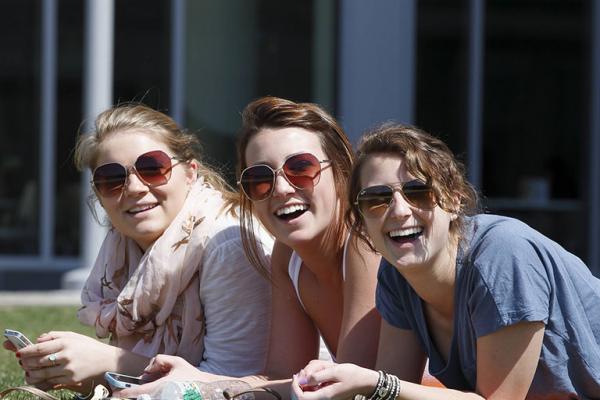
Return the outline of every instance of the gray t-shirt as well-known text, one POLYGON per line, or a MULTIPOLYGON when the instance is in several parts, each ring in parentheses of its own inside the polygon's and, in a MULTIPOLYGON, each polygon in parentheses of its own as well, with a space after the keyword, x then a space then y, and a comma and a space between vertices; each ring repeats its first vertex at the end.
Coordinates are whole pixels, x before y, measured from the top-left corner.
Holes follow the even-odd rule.
POLYGON ((582 261, 559 245, 518 220, 492 215, 478 215, 467 219, 468 229, 459 249, 456 268, 454 330, 448 363, 441 357, 429 333, 421 300, 395 268, 384 260, 380 265, 376 298, 377 309, 388 323, 399 328, 413 330, 417 335, 424 351, 429 356, 429 372, 448 387, 463 390, 476 390, 476 339, 521 321, 542 321, 546 325, 539 363, 528 396, 537 399, 600 399, 600 280, 594 277, 582 261))

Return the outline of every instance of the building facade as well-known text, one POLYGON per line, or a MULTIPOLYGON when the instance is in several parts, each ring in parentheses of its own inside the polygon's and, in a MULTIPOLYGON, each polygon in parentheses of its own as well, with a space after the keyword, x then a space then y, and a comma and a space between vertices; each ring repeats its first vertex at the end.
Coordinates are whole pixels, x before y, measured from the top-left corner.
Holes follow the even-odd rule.
POLYGON ((206 161, 218 167, 233 181, 235 137, 244 105, 258 96, 271 95, 319 103, 336 115, 355 144, 363 130, 389 119, 414 124, 442 137, 465 163, 470 178, 483 195, 483 206, 490 212, 519 217, 583 259, 598 277, 600 270, 600 6, 595 0, 474 0, 454 2, 435 0, 308 0, 288 2, 266 0, 2 0, 0 48, 0 209, 0 290, 59 288, 65 271, 90 267, 90 253, 98 247, 103 228, 89 225, 85 199, 90 192, 89 181, 73 168, 72 150, 83 121, 93 119, 89 105, 103 70, 108 81, 108 104, 138 100, 168 113, 185 127, 197 133, 205 147, 206 161), (109 54, 99 53, 91 38, 95 32, 109 44, 109 54))

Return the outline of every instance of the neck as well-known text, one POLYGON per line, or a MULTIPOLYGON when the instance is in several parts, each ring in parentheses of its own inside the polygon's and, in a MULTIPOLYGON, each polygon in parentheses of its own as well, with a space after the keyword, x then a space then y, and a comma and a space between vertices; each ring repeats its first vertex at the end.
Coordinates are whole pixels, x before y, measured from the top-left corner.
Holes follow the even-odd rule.
POLYGON ((302 260, 304 265, 311 271, 318 280, 335 280, 339 278, 343 259, 344 246, 339 246, 337 240, 332 240, 324 234, 312 241, 293 246, 293 250, 299 255, 302 260))
POLYGON ((454 313, 454 293, 456 273, 456 267, 457 245, 451 244, 446 251, 441 252, 428 266, 403 274, 405 278, 421 299, 440 314, 448 318, 452 318, 454 313))

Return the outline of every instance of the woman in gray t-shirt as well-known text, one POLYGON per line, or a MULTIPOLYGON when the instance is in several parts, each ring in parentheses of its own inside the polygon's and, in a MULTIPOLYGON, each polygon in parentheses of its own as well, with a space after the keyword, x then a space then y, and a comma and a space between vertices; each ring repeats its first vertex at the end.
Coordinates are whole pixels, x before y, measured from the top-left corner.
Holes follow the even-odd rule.
POLYGON ((356 231, 384 257, 379 272, 376 299, 377 307, 383 318, 377 364, 378 372, 348 364, 337 364, 313 361, 295 377, 292 387, 294 395, 300 399, 345 398, 360 394, 372 400, 412 399, 600 399, 600 284, 581 260, 538 232, 518 220, 491 215, 476 215, 477 195, 464 177, 463 168, 443 142, 411 126, 384 125, 363 138, 351 178, 349 198, 353 206, 350 217, 356 231), (430 373, 444 384, 445 388, 423 386, 419 384, 428 357, 430 373))

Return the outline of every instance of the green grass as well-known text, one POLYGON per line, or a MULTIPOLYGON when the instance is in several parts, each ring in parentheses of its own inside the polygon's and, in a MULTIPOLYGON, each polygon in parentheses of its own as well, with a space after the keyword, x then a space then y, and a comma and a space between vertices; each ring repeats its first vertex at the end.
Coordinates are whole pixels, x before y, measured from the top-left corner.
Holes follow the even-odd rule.
MULTIPOLYGON (((71 331, 82 333, 94 337, 94 332, 93 328, 81 325, 76 316, 77 306, 68 306, 4 307, 0 306, 0 328, 3 332, 5 328, 15 329, 20 331, 33 341, 41 334, 52 330, 71 331)), ((13 352, 1 349, 0 354, 0 391, 10 387, 24 385, 24 375, 13 352)), ((17 395, 10 395, 5 399, 32 399, 32 396, 19 394, 17 395)), ((71 398, 70 391, 56 391, 52 393, 63 398, 71 398)))

